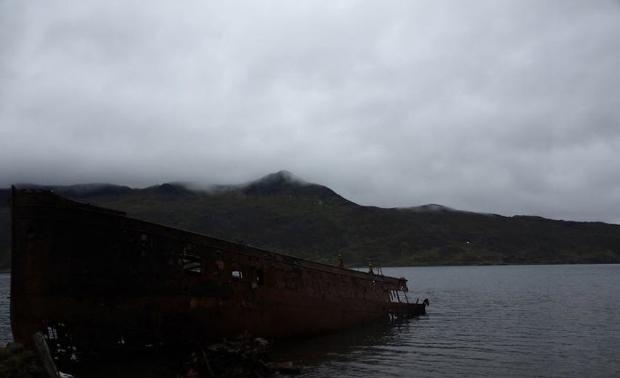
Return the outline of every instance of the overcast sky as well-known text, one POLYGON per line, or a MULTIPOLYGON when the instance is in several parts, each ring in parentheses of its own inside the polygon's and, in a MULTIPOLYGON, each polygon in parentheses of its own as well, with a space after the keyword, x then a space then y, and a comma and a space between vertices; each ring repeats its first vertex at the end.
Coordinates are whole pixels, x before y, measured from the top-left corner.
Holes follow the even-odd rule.
POLYGON ((357 203, 390 207, 437 203, 466 210, 506 214, 533 214, 562 219, 620 221, 620 1, 498 1, 218 1, 44 1, 0 0, 0 187, 19 182, 58 184, 108 182, 140 187, 171 181, 191 181, 199 183, 239 183, 285 168, 302 178, 326 185, 357 203))

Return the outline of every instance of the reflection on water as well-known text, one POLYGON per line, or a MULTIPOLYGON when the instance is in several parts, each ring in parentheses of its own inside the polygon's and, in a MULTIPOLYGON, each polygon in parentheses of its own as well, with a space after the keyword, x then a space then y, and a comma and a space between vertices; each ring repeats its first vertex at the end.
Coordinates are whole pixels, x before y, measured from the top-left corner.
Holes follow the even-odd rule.
POLYGON ((379 326, 305 341, 278 352, 278 358, 297 361, 306 365, 305 376, 344 377, 422 376, 428 377, 465 376, 546 376, 555 377, 578 376, 620 376, 620 290, 620 265, 575 265, 571 266, 512 266, 400 268, 384 269, 385 274, 406 277, 415 297, 432 299, 428 315, 389 327, 379 326))
MULTIPOLYGON (((302 341, 291 341, 277 345, 272 356, 276 360, 291 360, 305 366, 303 375, 309 377, 354 377, 417 376, 431 377, 462 376, 547 376, 554 377, 577 376, 620 377, 620 265, 565 265, 561 266, 516 266, 385 268, 384 274, 407 277, 412 292, 410 297, 431 298, 427 316, 392 324, 379 323, 366 327, 302 341)), ((0 341, 8 340, 8 275, 0 275, 0 341)))
POLYGON ((292 361, 297 365, 305 367, 303 376, 313 376, 327 374, 333 372, 339 375, 343 372, 349 376, 364 376, 371 375, 384 376, 401 372, 403 353, 407 353, 405 345, 400 344, 401 336, 410 332, 416 320, 403 320, 391 323, 383 322, 375 323, 362 328, 352 329, 338 333, 314 338, 307 340, 284 343, 275 347, 271 356, 274 360, 287 361, 292 361))
POLYGON ((324 360, 332 357, 336 358, 353 354, 358 354, 361 349, 369 348, 378 345, 389 345, 396 337, 399 333, 403 332, 408 325, 408 321, 404 320, 391 323, 381 322, 370 324, 362 328, 350 329, 329 335, 321 336, 305 340, 298 340, 282 342, 273 349, 272 358, 281 360, 285 358, 302 364, 310 364, 319 363, 324 360), (322 346, 317 349, 317 345, 322 346))

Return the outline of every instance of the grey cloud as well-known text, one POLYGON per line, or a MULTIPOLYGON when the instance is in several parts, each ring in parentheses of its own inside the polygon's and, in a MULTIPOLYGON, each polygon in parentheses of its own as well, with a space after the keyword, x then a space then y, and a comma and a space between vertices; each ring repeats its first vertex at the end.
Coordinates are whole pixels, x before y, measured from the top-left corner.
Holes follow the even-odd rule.
POLYGON ((620 222, 620 160, 615 156, 620 144, 620 9, 616 1, 481 1, 471 2, 401 1, 199 2, 84 1, 79 3, 3 1, 0 6, 0 186, 24 181, 46 183, 109 182, 141 186, 168 181, 188 181, 200 183, 238 183, 285 167, 308 181, 324 183, 358 203, 385 206, 407 206, 432 202, 466 210, 620 222))

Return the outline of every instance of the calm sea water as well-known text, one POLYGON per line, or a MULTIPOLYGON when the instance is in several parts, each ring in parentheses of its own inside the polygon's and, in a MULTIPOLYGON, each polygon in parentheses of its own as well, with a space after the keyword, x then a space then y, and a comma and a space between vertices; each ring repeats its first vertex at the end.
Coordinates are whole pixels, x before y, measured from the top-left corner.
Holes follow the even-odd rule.
POLYGON ((4 346, 8 342, 12 341, 11 329, 10 322, 10 274, 4 273, 0 273, 0 346, 4 346))
MULTIPOLYGON (((521 376, 561 377, 572 376, 605 377, 620 376, 620 265, 557 265, 551 266, 424 267, 383 269, 385 274, 408 278, 412 298, 429 298, 431 302, 427 316, 392 325, 378 324, 366 328, 278 346, 273 353, 274 358, 294 361, 305 366, 303 375, 309 377, 372 377, 403 376, 438 377, 461 376, 521 376)), ((0 343, 10 340, 8 308, 9 274, 0 274, 0 343)))

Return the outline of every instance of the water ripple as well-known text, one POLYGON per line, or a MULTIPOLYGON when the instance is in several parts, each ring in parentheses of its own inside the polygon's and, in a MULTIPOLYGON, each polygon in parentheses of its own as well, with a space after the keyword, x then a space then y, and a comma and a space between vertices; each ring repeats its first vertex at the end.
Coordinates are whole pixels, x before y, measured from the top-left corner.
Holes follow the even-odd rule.
POLYGON ((434 267, 430 268, 402 268, 384 269, 384 273, 407 278, 416 292, 409 296, 431 299, 429 315, 398 326, 351 331, 344 336, 334 335, 314 340, 298 347, 295 353, 282 353, 282 358, 290 357, 307 365, 304 377, 360 377, 407 376, 442 377, 470 376, 475 377, 573 377, 580 376, 599 377, 620 376, 620 290, 620 265, 576 265, 569 266, 434 267), (305 350, 312 350, 312 359, 306 358, 305 350))

